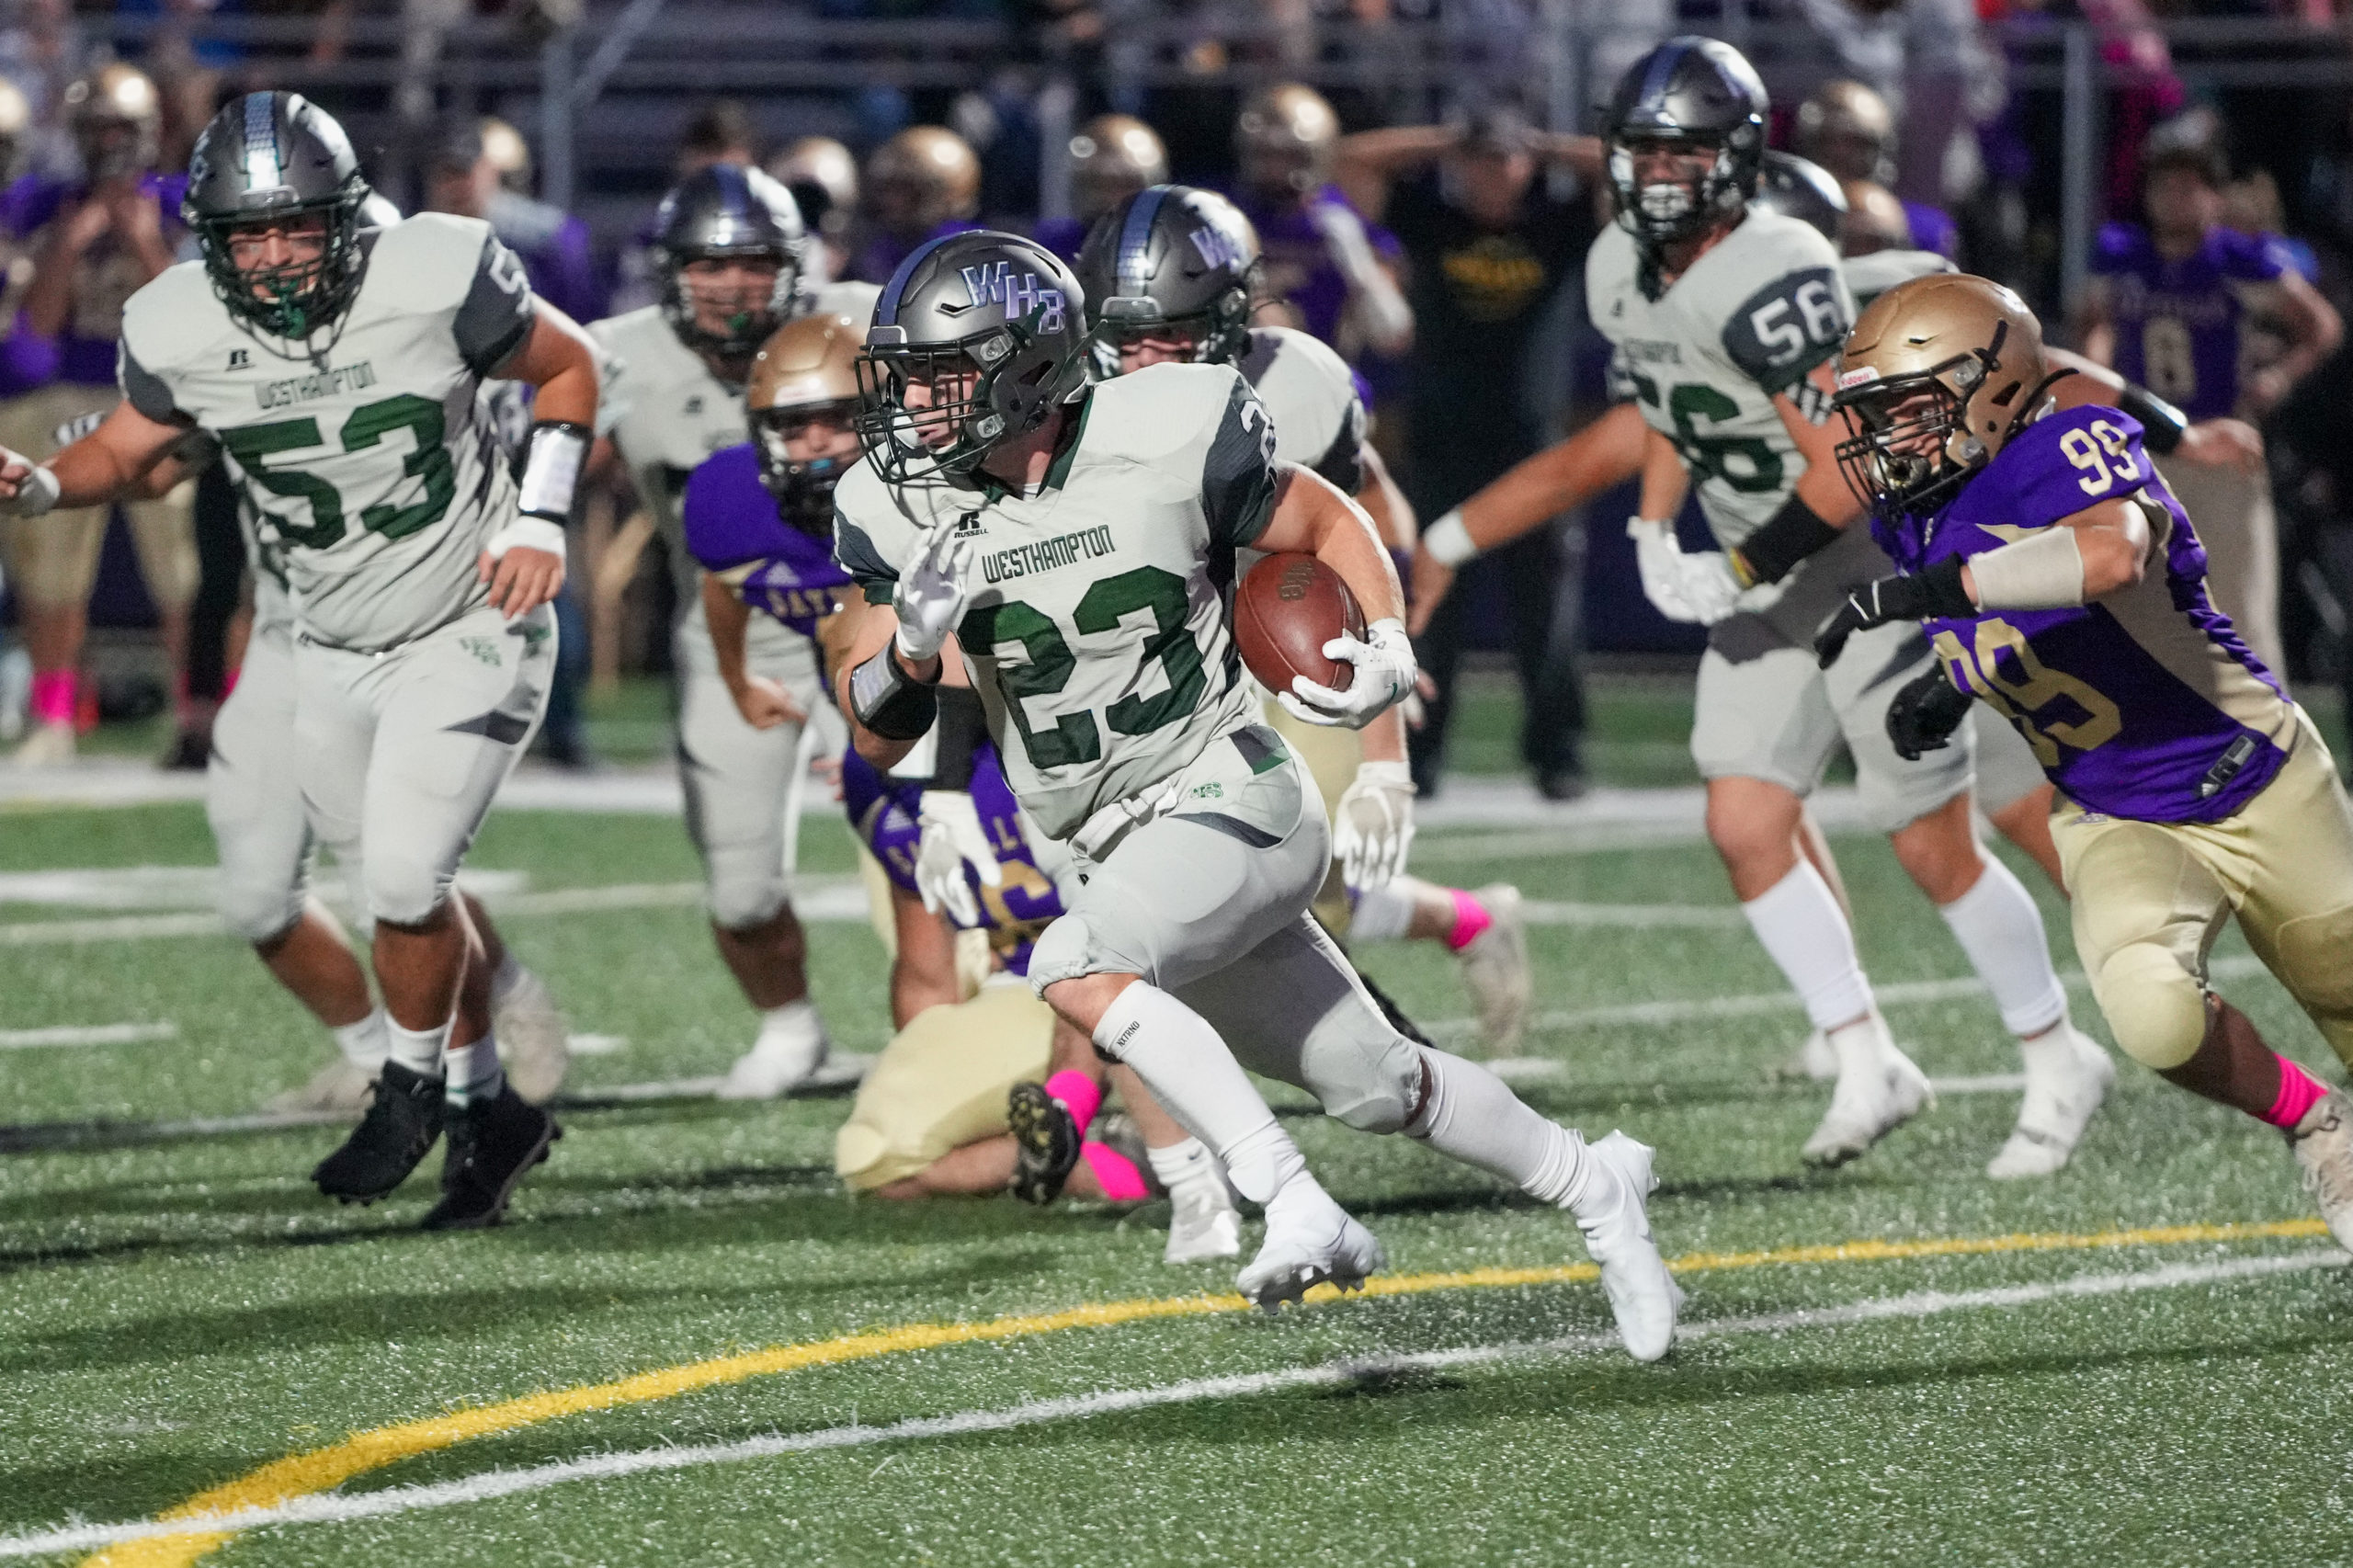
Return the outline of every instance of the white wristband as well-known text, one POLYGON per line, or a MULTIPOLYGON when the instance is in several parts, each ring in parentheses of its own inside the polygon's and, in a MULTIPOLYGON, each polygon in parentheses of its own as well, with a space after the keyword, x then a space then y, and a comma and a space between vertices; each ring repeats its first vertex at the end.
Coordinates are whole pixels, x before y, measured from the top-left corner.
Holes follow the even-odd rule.
POLYGON ((526 514, 518 516, 491 536, 485 544, 485 551, 494 560, 502 559, 509 550, 519 547, 552 553, 561 562, 566 555, 566 535, 563 527, 549 518, 526 514))
POLYGON ((530 430, 525 463, 519 484, 518 509, 525 514, 563 521, 571 517, 578 482, 585 467, 593 437, 585 427, 574 424, 550 421, 534 425, 530 430))
POLYGON ((2075 528, 2054 526, 2040 533, 1971 558, 1968 563, 1979 606, 1982 609, 2044 609, 2076 607, 2085 603, 2085 567, 2075 528))
POLYGON ((1420 536, 1421 546, 1434 560, 1449 568, 1456 568, 1477 556, 1481 551, 1469 534, 1459 507, 1449 511, 1423 530, 1420 536))
POLYGON ((13 516, 36 517, 45 515, 55 507, 61 495, 61 486, 52 470, 46 465, 36 465, 19 483, 16 496, 0 506, 0 510, 13 516))

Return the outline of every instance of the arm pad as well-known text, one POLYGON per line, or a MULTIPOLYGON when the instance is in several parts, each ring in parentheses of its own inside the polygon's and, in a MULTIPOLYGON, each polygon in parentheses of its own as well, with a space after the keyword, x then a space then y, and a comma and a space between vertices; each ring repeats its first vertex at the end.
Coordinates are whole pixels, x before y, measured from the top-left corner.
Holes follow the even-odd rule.
POLYGON ((520 482, 519 513, 547 518, 564 526, 571 520, 579 481, 589 455, 594 434, 586 426, 568 422, 548 421, 534 424, 529 435, 520 482))
POLYGON ((1978 608, 1986 610, 2015 609, 2046 609, 2076 607, 2084 604, 2085 567, 2075 528, 2055 526, 2027 538, 1970 558, 1969 564, 1978 608))
POLYGON ((881 651, 851 671, 848 686, 853 714, 858 723, 871 733, 887 740, 915 741, 929 731, 938 713, 937 687, 915 680, 900 666, 892 645, 887 643, 881 651))
POLYGON ((1806 558, 1836 540, 1841 531, 1822 518, 1793 492, 1771 518, 1746 538, 1738 547, 1727 551, 1736 577, 1744 587, 1779 581, 1806 558))

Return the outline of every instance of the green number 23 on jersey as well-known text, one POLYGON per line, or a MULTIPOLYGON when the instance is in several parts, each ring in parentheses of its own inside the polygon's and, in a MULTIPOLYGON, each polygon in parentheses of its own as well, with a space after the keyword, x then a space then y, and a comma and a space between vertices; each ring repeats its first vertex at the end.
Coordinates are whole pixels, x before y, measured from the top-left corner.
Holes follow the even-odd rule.
MULTIPOLYGON (((959 641, 975 657, 997 657, 1000 686, 1030 764, 1040 770, 1099 760, 1102 741, 1093 710, 1061 714, 1049 728, 1034 728, 1025 703, 1063 692, 1076 667, 1076 658, 1057 622, 1028 603, 1010 602, 971 611, 959 630, 959 641), (1020 662, 1002 659, 998 650, 1019 647, 1020 662)), ((1168 682, 1166 690, 1148 697, 1133 692, 1110 704, 1102 716, 1116 734, 1144 735, 1183 720, 1195 710, 1207 685, 1201 655, 1186 623, 1189 608, 1185 580, 1162 567, 1143 566, 1095 583, 1073 611, 1073 625, 1081 635, 1115 631, 1125 616, 1149 609, 1155 628, 1142 648, 1143 657, 1160 662, 1168 682)))
MULTIPOLYGON (((361 406, 346 417, 339 437, 342 452, 358 452, 379 446, 387 435, 406 429, 414 447, 402 461, 402 475, 423 480, 423 494, 405 507, 384 503, 364 508, 359 518, 364 528, 391 539, 402 538, 439 521, 455 493, 454 469, 444 441, 444 419, 440 403, 414 394, 403 394, 361 406)), ((273 468, 265 460, 273 455, 319 448, 325 444, 315 418, 305 416, 243 426, 221 433, 222 444, 252 483, 278 495, 307 501, 313 520, 305 526, 267 507, 275 531, 298 547, 324 551, 346 536, 344 498, 333 483, 297 466, 273 468)))

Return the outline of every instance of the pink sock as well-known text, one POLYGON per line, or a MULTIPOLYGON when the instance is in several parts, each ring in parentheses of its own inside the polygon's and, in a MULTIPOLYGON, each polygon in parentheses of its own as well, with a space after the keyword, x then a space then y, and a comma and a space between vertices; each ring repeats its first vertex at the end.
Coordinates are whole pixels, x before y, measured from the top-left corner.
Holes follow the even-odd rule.
POLYGON ((1118 1152, 1102 1143, 1089 1142, 1083 1144, 1081 1153, 1108 1200, 1120 1202, 1141 1201, 1150 1196, 1149 1189, 1134 1164, 1118 1152))
POLYGON ((2280 1072, 2280 1085, 2278 1096, 2271 1108, 2263 1118, 2268 1124, 2292 1131, 2312 1105, 2326 1094, 2326 1087, 2296 1063, 2275 1054, 2280 1072))
POLYGON ((72 725, 77 721, 77 672, 70 670, 36 673, 31 683, 29 706, 36 722, 51 725, 72 725))
POLYGON ((1492 917, 1483 904, 1471 892, 1459 889, 1447 889, 1447 892, 1454 906, 1455 922, 1446 940, 1450 949, 1460 952, 1493 925, 1492 917))
POLYGON ((1090 1126, 1101 1103, 1102 1092, 1098 1085, 1086 1074, 1073 1070, 1052 1074, 1042 1085, 1050 1097, 1061 1101, 1071 1113, 1082 1136, 1090 1126))

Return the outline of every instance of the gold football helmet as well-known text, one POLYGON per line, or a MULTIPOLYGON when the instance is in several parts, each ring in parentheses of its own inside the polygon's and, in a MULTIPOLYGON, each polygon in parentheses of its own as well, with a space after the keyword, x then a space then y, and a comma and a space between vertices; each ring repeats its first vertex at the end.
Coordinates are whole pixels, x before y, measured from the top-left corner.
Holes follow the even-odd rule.
POLYGON ((1165 148, 1157 133, 1142 120, 1123 114, 1106 114, 1091 119, 1072 137, 1068 147, 1072 162, 1072 199, 1075 216, 1088 225, 1125 198, 1169 178, 1165 148))
POLYGON ((1828 169, 1840 179, 1865 179, 1885 184, 1893 180, 1895 126, 1891 108, 1880 94, 1859 82, 1834 79, 1803 101, 1797 110, 1793 150, 1828 169))
POLYGON ((100 67, 69 84, 63 95, 65 117, 84 162, 85 177, 93 183, 138 176, 153 169, 160 156, 161 99, 153 81, 137 68, 117 62, 100 67))
POLYGON ((514 193, 529 195, 532 181, 533 168, 530 149, 523 134, 512 124, 497 117, 484 116, 479 123, 483 152, 497 173, 500 186, 514 193))
POLYGON ((865 174, 866 195, 874 222, 901 239, 920 239, 950 220, 969 220, 978 212, 982 173, 979 158, 966 140, 943 127, 922 125, 904 129, 884 142, 870 157, 865 174))
POLYGON ((1285 84, 1263 90, 1248 100, 1237 119, 1234 140, 1245 183, 1269 195, 1302 194, 1320 187, 1328 177, 1340 131, 1338 119, 1328 101, 1313 88, 1299 84, 1285 84))
POLYGON ((773 333, 755 356, 745 392, 745 408, 764 483, 778 501, 784 521, 813 534, 830 530, 834 485, 860 455, 850 420, 858 397, 856 360, 863 340, 864 326, 847 314, 815 313, 796 318, 773 333), (787 448, 791 435, 829 414, 838 426, 843 449, 829 456, 795 458, 787 448))
POLYGON ((1965 274, 1935 274, 1909 280, 1887 290, 1866 308, 1844 344, 1836 404, 1847 414, 1854 434, 1837 448, 1842 472, 1866 506, 1886 511, 1926 511, 1942 504, 2035 415, 2052 380, 2038 319, 2015 292, 1988 279, 1965 274))
POLYGON ((766 166, 769 175, 790 189, 801 209, 805 223, 831 236, 846 229, 858 199, 858 173, 856 159, 846 145, 831 137, 807 136, 795 141, 772 156, 766 166))

